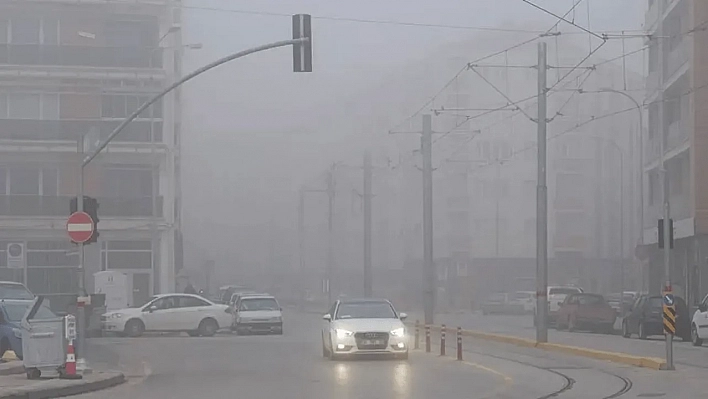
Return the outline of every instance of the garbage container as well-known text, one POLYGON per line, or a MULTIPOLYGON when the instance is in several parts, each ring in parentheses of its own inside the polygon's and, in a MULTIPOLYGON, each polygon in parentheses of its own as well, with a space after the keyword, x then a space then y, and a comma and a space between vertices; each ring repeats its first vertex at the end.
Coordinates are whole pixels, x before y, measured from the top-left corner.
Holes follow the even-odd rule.
POLYGON ((23 361, 28 379, 37 379, 44 373, 48 376, 63 376, 64 368, 66 358, 67 336, 67 321, 71 322, 74 317, 70 315, 63 317, 56 316, 47 306, 43 306, 44 296, 37 296, 32 305, 27 311, 21 323, 21 330, 23 354, 23 361))

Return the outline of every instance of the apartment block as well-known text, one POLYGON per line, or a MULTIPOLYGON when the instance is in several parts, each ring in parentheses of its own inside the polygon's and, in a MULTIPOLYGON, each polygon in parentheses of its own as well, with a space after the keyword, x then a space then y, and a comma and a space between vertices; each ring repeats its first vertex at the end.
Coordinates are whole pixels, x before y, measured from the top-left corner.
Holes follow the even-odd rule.
MULTIPOLYGON (((20 2, 0 0, 0 186, 0 279, 25 280, 31 290, 38 294, 76 293, 78 288, 78 254, 76 246, 70 243, 65 228, 71 198, 77 195, 80 160, 136 109, 181 74, 181 2, 172 0, 118 1, 94 0, 28 0, 20 2), (25 249, 22 264, 8 263, 7 245, 19 242, 25 249)), ((180 205, 179 196, 180 94, 177 90, 149 108, 128 125, 101 154, 85 168, 85 194, 98 198, 100 242, 85 247, 86 288, 93 293, 93 273, 103 270, 117 270, 126 273, 133 297, 130 303, 137 303, 156 293, 174 291, 175 264, 181 264, 180 205)))
POLYGON ((700 300, 708 288, 708 182, 703 172, 708 166, 708 116, 704 108, 708 106, 708 91, 704 89, 708 82, 708 45, 708 34, 705 29, 708 19, 708 3, 701 0, 649 0, 645 25, 649 34, 647 90, 645 102, 648 106, 648 128, 644 133, 644 175, 645 197, 643 222, 644 236, 642 256, 645 261, 645 284, 650 291, 659 292, 664 282, 663 256, 657 247, 657 221, 662 217, 664 188, 661 167, 663 158, 668 180, 668 200, 670 207, 670 216, 674 221, 675 248, 671 252, 671 277, 675 291, 687 297, 688 303, 700 300))

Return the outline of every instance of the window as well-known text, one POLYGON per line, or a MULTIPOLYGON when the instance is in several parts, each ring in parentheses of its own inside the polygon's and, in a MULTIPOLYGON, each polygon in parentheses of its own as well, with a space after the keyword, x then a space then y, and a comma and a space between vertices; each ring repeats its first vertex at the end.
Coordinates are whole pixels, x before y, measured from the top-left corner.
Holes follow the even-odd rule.
POLYGON ((130 198, 144 198, 152 196, 153 184, 153 172, 149 166, 119 165, 110 165, 104 170, 105 176, 104 181, 111 182, 104 187, 104 195, 109 197, 130 198))
POLYGON ((73 268, 78 266, 78 254, 69 251, 69 244, 62 241, 29 241, 27 244, 27 263, 28 267, 45 268, 53 268, 68 267, 73 268))
POLYGON ((42 169, 41 173, 42 181, 42 190, 40 194, 44 196, 58 196, 58 171, 55 169, 42 169))
POLYGON ((46 120, 60 120, 59 105, 59 94, 41 94, 41 119, 46 120))
POLYGON ((150 269, 152 266, 152 253, 150 240, 137 241, 131 241, 125 240, 119 241, 114 241, 102 242, 102 270, 119 269, 150 269))
POLYGON ((56 19, 44 18, 42 27, 43 33, 43 44, 48 45, 57 45, 59 41, 59 21, 56 19))
POLYGON ((11 20, 11 42, 14 44, 40 44, 40 32, 41 20, 38 18, 17 18, 11 20))
POLYGON ((0 18, 0 44, 4 44, 8 43, 8 39, 9 21, 6 19, 0 18))
POLYGON ((41 94, 17 93, 9 93, 9 110, 8 112, 9 118, 16 119, 40 119, 41 113, 41 94))
POLYGON ((192 307, 209 306, 209 303, 206 302, 198 298, 187 296, 180 296, 179 299, 179 307, 192 307))
POLYGON ((3 93, 0 93, 0 118, 7 118, 8 116, 8 98, 7 94, 3 93))
POLYGON ((9 195, 39 195, 40 179, 40 171, 37 169, 25 169, 15 168, 9 170, 9 195))
MULTIPOLYGON (((111 94, 102 95, 101 102, 102 107, 101 112, 101 116, 105 118, 124 118, 134 112, 142 105, 150 100, 151 96, 139 95, 111 94)), ((138 118, 162 118, 162 101, 158 100, 155 104, 151 105, 148 109, 141 113, 138 118)))

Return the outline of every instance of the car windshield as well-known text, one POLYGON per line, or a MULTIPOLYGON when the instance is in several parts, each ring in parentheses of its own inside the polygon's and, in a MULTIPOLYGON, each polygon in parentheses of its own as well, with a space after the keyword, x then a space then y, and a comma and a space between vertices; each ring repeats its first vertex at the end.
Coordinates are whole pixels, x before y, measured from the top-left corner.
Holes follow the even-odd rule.
POLYGON ((652 297, 648 299, 649 303, 649 307, 652 308, 662 308, 663 306, 663 298, 661 297, 652 297))
POLYGON ((397 318, 397 316, 391 305, 386 302, 350 302, 346 303, 341 303, 337 311, 336 319, 350 319, 373 318, 397 318))
POLYGON ((278 310, 279 306, 277 302, 274 298, 250 298, 248 299, 243 299, 240 304, 239 309, 241 311, 250 311, 273 310, 278 310))
POLYGON ((34 295, 27 289, 23 286, 18 284, 0 284, 0 299, 9 299, 30 300, 34 299, 34 295))
MULTIPOLYGON (((31 303, 23 304, 12 304, 6 303, 4 306, 8 317, 8 321, 15 322, 20 322, 24 316, 27 311, 32 305, 31 303)), ((57 317, 48 307, 44 306, 40 306, 37 312, 34 317, 34 319, 49 319, 57 317)))
POLYGON ((560 288, 551 288, 549 291, 549 295, 568 295, 577 293, 580 291, 576 288, 564 288, 558 287, 560 288))

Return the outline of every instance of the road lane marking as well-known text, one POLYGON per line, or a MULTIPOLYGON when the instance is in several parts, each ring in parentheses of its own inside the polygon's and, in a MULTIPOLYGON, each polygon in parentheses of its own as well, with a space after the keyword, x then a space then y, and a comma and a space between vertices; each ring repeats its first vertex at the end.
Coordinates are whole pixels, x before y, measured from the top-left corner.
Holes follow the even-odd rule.
POLYGON ((496 375, 500 377, 504 380, 505 383, 510 385, 513 384, 513 379, 509 376, 492 368, 476 363, 466 361, 462 361, 462 365, 463 364, 482 370, 496 375))

